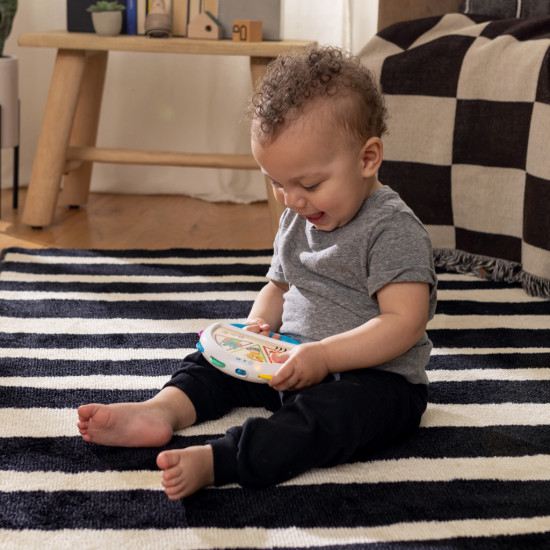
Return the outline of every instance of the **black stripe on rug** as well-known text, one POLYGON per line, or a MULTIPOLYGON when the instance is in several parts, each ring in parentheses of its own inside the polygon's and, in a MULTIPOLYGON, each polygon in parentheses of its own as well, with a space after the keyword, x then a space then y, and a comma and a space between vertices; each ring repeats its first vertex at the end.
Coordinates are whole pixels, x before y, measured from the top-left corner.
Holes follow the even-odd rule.
MULTIPOLYGON (((430 402, 438 404, 475 404, 532 403, 550 403, 550 381, 517 381, 477 380, 464 382, 435 382, 430 385, 430 402)), ((16 407, 25 408, 32 407, 75 408, 84 403, 93 402, 106 404, 116 402, 137 402, 149 399, 157 393, 156 389, 127 390, 123 389, 57 389, 26 387, 0 387, 0 407, 16 407)))
MULTIPOLYGON (((355 456, 354 460, 368 464, 372 462, 416 458, 440 459, 444 458, 517 457, 541 455, 550 446, 550 430, 545 426, 527 426, 505 425, 482 427, 442 427, 420 428, 415 435, 381 450, 355 456)), ((112 471, 156 470, 156 458, 159 448, 138 448, 108 447, 96 445, 83 445, 80 437, 18 437, 14 438, 0 438, 3 456, 3 467, 8 470, 24 472, 43 471, 70 473, 112 471)), ((192 436, 175 435, 173 440, 162 449, 171 449, 203 444, 217 434, 212 433, 192 436)))
POLYGON ((362 484, 298 486, 280 486, 269 490, 269 498, 265 491, 240 489, 205 490, 188 498, 185 503, 170 503, 161 491, 140 490, 120 491, 37 491, 0 494, 0 522, 6 529, 24 529, 30 523, 48 529, 165 529, 185 526, 216 528, 284 528, 290 525, 296 528, 377 526, 387 524, 389 520, 396 523, 426 521, 426 500, 430 501, 429 516, 431 521, 499 518, 503 519, 516 518, 527 511, 534 516, 546 516, 550 502, 550 482, 502 482, 494 480, 468 481, 457 480, 448 482, 380 483, 368 487, 362 484), (249 505, 258 500, 268 501, 250 511, 249 505), (532 496, 532 492, 541 490, 542 494, 535 502, 532 496))

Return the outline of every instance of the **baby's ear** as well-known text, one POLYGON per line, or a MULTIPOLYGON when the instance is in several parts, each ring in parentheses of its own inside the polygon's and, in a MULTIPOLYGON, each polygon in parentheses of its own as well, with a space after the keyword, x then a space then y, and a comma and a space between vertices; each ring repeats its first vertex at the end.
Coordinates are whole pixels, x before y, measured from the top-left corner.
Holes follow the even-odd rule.
POLYGON ((372 177, 377 173, 382 162, 383 154, 383 145, 381 139, 377 137, 371 137, 366 141, 361 150, 361 154, 363 177, 372 177))

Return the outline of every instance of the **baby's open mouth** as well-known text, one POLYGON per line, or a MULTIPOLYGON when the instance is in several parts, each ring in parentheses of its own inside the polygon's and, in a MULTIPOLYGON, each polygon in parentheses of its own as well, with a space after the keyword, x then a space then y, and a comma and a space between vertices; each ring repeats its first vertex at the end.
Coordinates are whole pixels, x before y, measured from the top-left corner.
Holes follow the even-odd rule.
POLYGON ((324 212, 321 212, 314 214, 306 217, 307 220, 314 224, 315 223, 319 222, 323 217, 325 213, 324 212))

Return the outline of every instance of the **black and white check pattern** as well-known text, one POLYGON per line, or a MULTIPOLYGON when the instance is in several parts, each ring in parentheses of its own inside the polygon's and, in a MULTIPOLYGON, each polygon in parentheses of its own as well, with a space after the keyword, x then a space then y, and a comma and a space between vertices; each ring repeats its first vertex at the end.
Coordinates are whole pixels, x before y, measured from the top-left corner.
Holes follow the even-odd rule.
POLYGON ((528 292, 549 297, 550 293, 550 113, 550 17, 515 20, 486 21, 487 17, 450 14, 444 16, 399 23, 384 30, 374 37, 360 54, 363 61, 378 76, 390 113, 389 134, 385 139, 384 160, 380 173, 381 181, 398 191, 425 224, 431 236, 439 265, 480 272, 497 279, 521 281, 528 292))

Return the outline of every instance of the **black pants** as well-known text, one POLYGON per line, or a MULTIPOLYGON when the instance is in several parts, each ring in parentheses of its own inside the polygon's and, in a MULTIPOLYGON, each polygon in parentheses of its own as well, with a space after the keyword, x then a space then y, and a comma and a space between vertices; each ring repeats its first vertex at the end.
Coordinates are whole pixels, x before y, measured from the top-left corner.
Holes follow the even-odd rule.
POLYGON ((216 486, 236 482, 244 486, 268 486, 287 480, 315 467, 323 467, 345 463, 356 453, 382 448, 417 428, 427 404, 427 386, 411 384, 400 375, 370 368, 342 373, 338 381, 331 376, 320 384, 295 392, 280 393, 265 384, 255 384, 229 376, 211 366, 198 351, 186 358, 183 366, 166 385, 176 387, 185 392, 195 406, 198 422, 220 418, 235 407, 264 407, 274 413, 268 418, 249 418, 243 425, 230 428, 222 438, 207 442, 213 447, 216 486))

